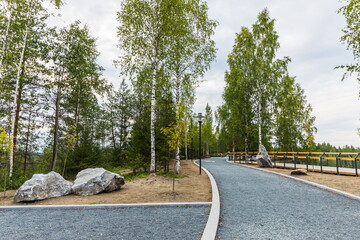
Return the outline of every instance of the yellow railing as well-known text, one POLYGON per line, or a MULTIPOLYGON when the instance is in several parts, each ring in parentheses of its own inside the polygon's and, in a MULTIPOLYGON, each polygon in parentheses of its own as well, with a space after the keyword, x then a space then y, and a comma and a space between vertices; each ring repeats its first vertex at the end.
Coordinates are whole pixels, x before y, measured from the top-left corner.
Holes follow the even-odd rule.
MULTIPOLYGON (((348 175, 354 175, 359 176, 358 169, 358 162, 360 158, 360 153, 348 152, 268 152, 269 156, 272 160, 274 164, 274 167, 283 168, 297 168, 297 165, 300 164, 306 165, 306 170, 311 171, 326 173, 332 173, 348 175), (339 168, 350 168, 354 169, 354 172, 341 172, 339 168), (324 166, 336 167, 336 171, 328 170, 323 169, 324 166), (320 166, 320 169, 315 169, 314 166, 311 170, 308 165, 316 166, 320 166), (288 163, 295 164, 290 167, 288 163)), ((228 152, 228 156, 229 160, 238 161, 244 161, 247 163, 253 163, 258 152, 228 152)))

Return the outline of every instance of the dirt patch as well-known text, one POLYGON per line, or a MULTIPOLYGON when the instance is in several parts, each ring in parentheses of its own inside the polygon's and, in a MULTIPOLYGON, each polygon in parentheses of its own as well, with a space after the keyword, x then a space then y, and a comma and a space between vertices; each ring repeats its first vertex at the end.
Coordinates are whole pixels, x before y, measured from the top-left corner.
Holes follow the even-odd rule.
MULTIPOLYGON (((352 176, 348 176, 331 174, 311 172, 306 173, 309 175, 293 175, 289 174, 294 170, 275 168, 265 168, 267 170, 299 178, 312 182, 317 183, 323 185, 355 195, 360 196, 360 177, 352 176)), ((256 165, 251 165, 249 166, 256 168, 260 168, 256 165)))
POLYGON ((211 185, 209 179, 205 173, 199 175, 198 167, 193 164, 190 160, 183 160, 181 163, 181 175, 185 175, 187 177, 174 179, 172 178, 159 176, 154 174, 150 175, 146 178, 138 179, 126 182, 124 186, 118 191, 90 196, 84 196, 70 195, 57 198, 53 198, 30 203, 13 203, 13 197, 16 191, 6 191, 4 198, 4 192, 0 192, 0 206, 9 205, 9 206, 22 205, 67 205, 72 204, 76 205, 81 204, 109 204, 132 203, 152 203, 175 202, 207 202, 211 201, 211 185), (173 182, 176 190, 173 193, 173 182))

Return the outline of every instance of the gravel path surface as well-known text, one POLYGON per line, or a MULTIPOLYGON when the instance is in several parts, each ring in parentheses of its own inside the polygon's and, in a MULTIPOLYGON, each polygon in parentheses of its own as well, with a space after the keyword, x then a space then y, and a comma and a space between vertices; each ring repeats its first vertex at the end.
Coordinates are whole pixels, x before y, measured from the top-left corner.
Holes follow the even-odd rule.
POLYGON ((360 201, 353 200, 283 177, 253 169, 227 163, 224 158, 212 158, 204 160, 202 165, 212 173, 218 184, 221 202, 221 223, 217 233, 219 239, 240 239, 244 240, 249 239, 360 239, 360 201))
POLYGON ((208 205, 201 205, 197 206, 163 206, 127 207, 71 208, 42 208, 8 209, 0 208, 0 239, 24 239, 28 240, 49 239, 120 239, 139 240, 144 239, 149 240, 162 239, 199 239, 205 227, 210 209, 208 205))

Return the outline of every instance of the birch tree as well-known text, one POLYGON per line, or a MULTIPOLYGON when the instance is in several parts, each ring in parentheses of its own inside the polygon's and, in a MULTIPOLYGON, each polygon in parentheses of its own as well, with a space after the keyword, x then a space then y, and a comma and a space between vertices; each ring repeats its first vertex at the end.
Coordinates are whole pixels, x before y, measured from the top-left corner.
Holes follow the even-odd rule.
POLYGON ((150 87, 151 109, 150 131, 151 139, 151 157, 150 172, 155 172, 155 141, 156 101, 156 89, 159 74, 163 67, 164 60, 166 59, 166 53, 169 43, 169 29, 171 20, 167 12, 167 8, 171 7, 170 1, 156 0, 147 1, 141 0, 124 0, 121 5, 121 9, 118 13, 118 20, 120 24, 118 31, 120 49, 124 51, 124 55, 121 56, 118 62, 122 68, 123 72, 129 76, 134 82, 139 74, 144 71, 148 72, 146 81, 148 81, 150 87))
MULTIPOLYGON (((121 9, 118 13, 118 19, 120 23, 120 27, 118 28, 119 46, 124 52, 118 62, 124 71, 133 81, 137 81, 140 73, 147 72, 148 78, 145 80, 149 86, 151 102, 150 120, 151 144, 151 157, 150 172, 155 172, 155 133, 156 111, 156 89, 162 84, 169 84, 169 77, 172 73, 175 76, 178 93, 175 97, 180 102, 181 81, 185 81, 184 76, 188 74, 191 62, 197 64, 192 66, 197 68, 197 76, 200 76, 208 66, 209 59, 213 60, 213 54, 207 50, 209 46, 213 47, 213 43, 208 39, 213 32, 214 23, 208 20, 206 13, 206 5, 201 1, 166 0, 124 0, 121 9), (202 59, 193 59, 194 56, 199 56, 203 52, 202 59), (190 51, 195 51, 193 56, 189 56, 190 51), (160 76, 166 77, 160 82, 160 76), (177 66, 173 65, 175 60, 177 66)), ((195 78, 187 78, 193 82, 195 78)))
POLYGON ((183 136, 184 138, 187 134, 185 130, 187 127, 185 116, 189 115, 190 108, 194 101, 194 93, 195 89, 200 83, 200 79, 209 68, 211 63, 215 58, 215 43, 211 39, 217 24, 215 21, 209 19, 207 15, 207 7, 206 3, 200 0, 195 0, 187 1, 179 0, 174 2, 174 18, 175 22, 171 35, 175 38, 175 42, 171 45, 168 53, 170 57, 166 67, 170 69, 171 84, 174 94, 176 110, 176 123, 174 131, 176 133, 175 146, 176 172, 179 173, 180 169, 180 152, 181 142, 186 143, 185 139, 179 139, 183 136))
POLYGON ((218 111, 222 125, 230 136, 231 141, 230 145, 233 152, 237 149, 248 151, 252 142, 253 142, 255 132, 254 125, 256 109, 253 105, 253 99, 254 92, 252 79, 254 78, 253 67, 254 50, 255 46, 252 33, 248 28, 242 27, 240 33, 236 34, 236 37, 232 52, 228 56, 228 63, 229 69, 225 74, 225 80, 226 84, 223 95, 224 103, 218 111))
POLYGON ((254 70, 252 78, 255 97, 254 99, 257 105, 256 111, 257 115, 259 140, 259 145, 263 145, 264 134, 266 137, 267 132, 264 133, 264 128, 268 114, 270 110, 271 102, 273 99, 275 86, 278 80, 275 73, 274 64, 277 50, 279 47, 278 36, 274 28, 275 19, 270 19, 268 10, 266 9, 259 13, 257 21, 252 27, 253 40, 255 45, 254 50, 253 68, 254 70))
POLYGON ((225 80, 226 84, 223 95, 224 103, 218 111, 224 134, 230 135, 231 147, 234 152, 236 148, 255 151, 255 142, 271 147, 271 140, 274 140, 281 149, 289 148, 294 149, 307 148, 313 144, 313 135, 316 130, 313 125, 315 120, 311 115, 311 106, 307 104, 304 93, 299 84, 295 83, 294 78, 289 76, 287 66, 291 59, 287 57, 281 59, 276 58, 276 52, 279 47, 278 36, 274 27, 275 19, 270 19, 268 11, 266 9, 258 15, 258 19, 251 29, 243 27, 236 37, 232 52, 228 56, 229 69, 225 74, 225 80))
POLYGON ((7 42, 3 49, 1 62, 3 74, 6 66, 6 77, 2 75, 7 81, 6 83, 11 92, 12 98, 10 109, 10 137, 14 142, 9 154, 9 175, 12 179, 13 172, 14 160, 18 134, 22 100, 27 93, 25 89, 26 85, 34 84, 38 81, 42 66, 40 62, 41 56, 42 42, 46 26, 44 22, 48 15, 42 5, 42 1, 34 0, 30 1, 8 1, 9 16, 7 24, 5 37, 7 42))

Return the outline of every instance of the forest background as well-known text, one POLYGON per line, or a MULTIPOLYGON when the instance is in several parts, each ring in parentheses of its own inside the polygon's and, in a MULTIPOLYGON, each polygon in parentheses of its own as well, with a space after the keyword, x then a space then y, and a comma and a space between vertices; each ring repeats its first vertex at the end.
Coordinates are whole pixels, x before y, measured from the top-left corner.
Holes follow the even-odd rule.
MULTIPOLYGON (((216 49, 212 38, 217 22, 208 18, 206 2, 198 0, 146 1, 132 0, 124 1, 118 13, 118 28, 119 46, 123 54, 115 61, 123 74, 119 76, 120 88, 115 88, 102 76, 103 68, 96 63, 99 55, 96 46, 96 39, 90 35, 87 25, 78 21, 60 29, 47 26, 47 21, 55 16, 45 8, 45 4, 52 4, 61 9, 62 1, 21 0, 1 2, 0 103, 0 151, 0 188, 16 188, 35 173, 44 173, 54 170, 71 180, 78 171, 88 167, 102 167, 115 171, 129 167, 135 172, 169 171, 169 159, 176 159, 180 170, 180 160, 230 151, 256 151, 260 142, 269 149, 292 151, 360 151, 352 146, 337 148, 326 143, 315 144, 314 139, 315 128, 311 105, 307 102, 304 91, 288 71, 289 57, 277 58, 276 53, 280 46, 274 20, 266 9, 259 13, 257 20, 250 28, 243 27, 236 37, 232 52, 228 56, 229 69, 225 74, 224 104, 218 109, 206 106, 202 127, 202 140, 199 144, 199 125, 192 109, 195 99, 195 90, 201 83, 201 78, 215 59, 216 49), (203 146, 200 154, 199 145, 203 146)), ((349 66, 342 66, 349 71, 354 70, 349 66)))

